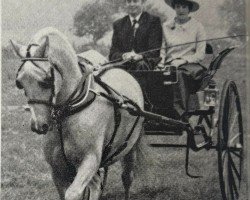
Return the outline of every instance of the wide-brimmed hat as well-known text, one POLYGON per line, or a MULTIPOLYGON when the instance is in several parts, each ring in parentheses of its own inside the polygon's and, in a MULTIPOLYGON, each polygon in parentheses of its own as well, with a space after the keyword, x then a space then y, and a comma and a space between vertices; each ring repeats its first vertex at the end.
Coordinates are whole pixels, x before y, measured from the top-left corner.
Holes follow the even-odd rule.
POLYGON ((192 9, 191 7, 190 12, 194 12, 198 10, 200 6, 199 5, 198 3, 192 0, 165 0, 165 1, 170 7, 174 8, 175 3, 177 2, 191 4, 192 6, 191 5, 192 9))

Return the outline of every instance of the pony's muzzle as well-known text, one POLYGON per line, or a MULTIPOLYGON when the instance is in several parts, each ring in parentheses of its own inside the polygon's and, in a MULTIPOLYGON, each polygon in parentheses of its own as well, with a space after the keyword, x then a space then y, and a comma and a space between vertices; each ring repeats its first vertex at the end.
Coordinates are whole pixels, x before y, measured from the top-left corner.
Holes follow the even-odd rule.
POLYGON ((31 129, 34 133, 35 132, 39 134, 43 134, 44 135, 51 129, 49 124, 45 123, 44 123, 40 125, 36 125, 36 124, 32 119, 31 124, 31 129))

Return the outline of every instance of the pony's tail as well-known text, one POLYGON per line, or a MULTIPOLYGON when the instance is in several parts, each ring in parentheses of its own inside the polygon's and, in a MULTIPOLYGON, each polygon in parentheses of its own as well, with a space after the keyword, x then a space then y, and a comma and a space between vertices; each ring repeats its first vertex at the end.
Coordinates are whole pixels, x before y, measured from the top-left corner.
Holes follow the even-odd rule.
POLYGON ((157 185, 159 174, 156 172, 160 172, 165 166, 164 162, 162 162, 162 157, 163 156, 158 153, 151 147, 147 143, 144 132, 144 129, 142 129, 142 132, 136 144, 135 148, 136 154, 135 173, 135 177, 136 177, 143 180, 144 181, 139 181, 144 184, 144 187, 155 188, 158 184, 157 185))

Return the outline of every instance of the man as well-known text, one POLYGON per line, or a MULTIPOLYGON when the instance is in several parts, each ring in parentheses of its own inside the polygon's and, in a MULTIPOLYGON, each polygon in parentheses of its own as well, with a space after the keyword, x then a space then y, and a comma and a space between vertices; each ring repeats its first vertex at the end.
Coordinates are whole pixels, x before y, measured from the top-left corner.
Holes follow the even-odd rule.
POLYGON ((143 12, 143 5, 146 0, 125 0, 126 10, 128 15, 116 21, 113 25, 113 29, 114 31, 112 40, 112 44, 109 57, 110 61, 123 60, 129 61, 126 68, 127 69, 141 70, 146 69, 153 69, 159 60, 160 53, 160 49, 162 44, 162 30, 161 23, 159 17, 153 16, 146 12, 143 12))

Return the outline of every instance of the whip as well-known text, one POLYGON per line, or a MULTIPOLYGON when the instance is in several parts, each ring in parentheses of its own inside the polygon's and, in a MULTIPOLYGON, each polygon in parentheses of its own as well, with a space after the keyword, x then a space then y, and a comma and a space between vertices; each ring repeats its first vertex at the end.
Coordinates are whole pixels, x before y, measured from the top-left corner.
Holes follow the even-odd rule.
MULTIPOLYGON (((198 43, 210 41, 226 39, 231 38, 243 37, 247 37, 249 35, 242 35, 244 34, 240 35, 224 36, 222 37, 214 38, 202 40, 189 42, 176 45, 170 46, 164 48, 160 47, 162 48, 157 48, 145 51, 138 53, 139 55, 143 55, 150 52, 158 51, 162 49, 168 49, 174 47, 182 46, 195 43, 198 43)), ((120 62, 124 63, 130 60, 124 60, 120 58, 118 59, 116 59, 105 63, 99 66, 105 66, 111 64, 116 64, 117 62, 120 63, 120 62)))

